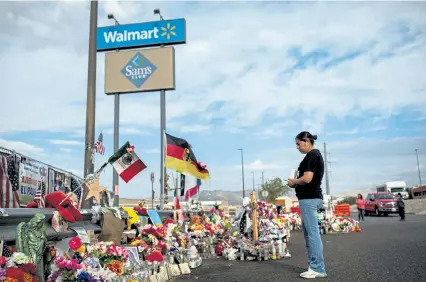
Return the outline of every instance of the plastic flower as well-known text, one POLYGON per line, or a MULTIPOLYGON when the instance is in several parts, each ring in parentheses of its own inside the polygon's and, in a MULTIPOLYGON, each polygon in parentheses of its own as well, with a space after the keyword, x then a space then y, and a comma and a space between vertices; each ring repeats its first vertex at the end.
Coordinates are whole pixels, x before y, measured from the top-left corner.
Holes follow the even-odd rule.
POLYGON ((23 271, 32 275, 36 275, 37 272, 36 267, 33 263, 26 263, 22 265, 21 268, 23 271))
POLYGON ((80 238, 79 237, 75 237, 73 238, 69 241, 69 245, 70 249, 75 250, 73 251, 77 251, 81 246, 82 248, 82 242, 80 238))
POLYGON ((17 252, 13 254, 12 259, 13 263, 17 264, 18 265, 24 264, 29 262, 29 258, 23 253, 19 253, 17 252))
POLYGON ((6 273, 7 273, 6 269, 0 268, 0 281, 2 281, 6 279, 6 273))
POLYGON ((75 251, 81 254, 84 254, 86 250, 86 248, 83 244, 81 247, 76 250, 75 251))

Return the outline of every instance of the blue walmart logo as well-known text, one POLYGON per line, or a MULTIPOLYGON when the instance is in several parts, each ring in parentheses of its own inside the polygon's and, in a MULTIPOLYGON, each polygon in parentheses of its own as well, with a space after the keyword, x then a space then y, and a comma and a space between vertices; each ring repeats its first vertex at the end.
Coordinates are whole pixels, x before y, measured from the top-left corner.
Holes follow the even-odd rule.
POLYGON ((139 52, 124 66, 121 72, 130 82, 138 88, 140 88, 148 79, 155 71, 158 68, 154 65, 146 58, 139 52))

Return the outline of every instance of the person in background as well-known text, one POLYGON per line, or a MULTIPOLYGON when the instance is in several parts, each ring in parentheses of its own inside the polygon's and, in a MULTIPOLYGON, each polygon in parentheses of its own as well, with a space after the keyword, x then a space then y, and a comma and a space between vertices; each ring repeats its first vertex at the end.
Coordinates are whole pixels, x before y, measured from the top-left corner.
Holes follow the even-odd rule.
POLYGON ((399 212, 400 220, 403 221, 405 220, 405 204, 402 197, 401 193, 398 193, 397 196, 397 204, 399 212))
POLYGON ((321 184, 324 173, 324 163, 323 158, 319 150, 314 147, 314 142, 318 138, 305 130, 296 136, 295 140, 297 149, 303 154, 306 154, 299 166, 296 178, 289 178, 288 183, 290 187, 294 187, 296 191, 296 195, 299 201, 302 223, 302 228, 304 235, 308 257, 308 271, 301 273, 300 277, 309 279, 327 277, 323 254, 323 246, 318 225, 317 213, 323 206, 323 196, 321 184))
POLYGON ((358 216, 360 222, 361 218, 364 222, 364 216, 365 204, 365 200, 364 200, 362 195, 360 194, 359 193, 356 202, 357 207, 358 211, 358 216))

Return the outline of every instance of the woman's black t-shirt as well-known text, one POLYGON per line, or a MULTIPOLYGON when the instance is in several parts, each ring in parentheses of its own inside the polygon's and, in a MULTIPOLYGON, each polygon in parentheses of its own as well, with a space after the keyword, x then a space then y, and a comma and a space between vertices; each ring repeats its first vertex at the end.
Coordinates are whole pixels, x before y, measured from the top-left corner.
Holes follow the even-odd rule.
POLYGON ((311 182, 303 185, 298 185, 295 187, 296 195, 299 200, 306 199, 316 199, 318 198, 323 199, 321 184, 324 173, 324 163, 322 155, 318 149, 314 149, 308 152, 300 164, 298 170, 298 174, 297 179, 303 176, 305 172, 313 172, 313 178, 311 182))

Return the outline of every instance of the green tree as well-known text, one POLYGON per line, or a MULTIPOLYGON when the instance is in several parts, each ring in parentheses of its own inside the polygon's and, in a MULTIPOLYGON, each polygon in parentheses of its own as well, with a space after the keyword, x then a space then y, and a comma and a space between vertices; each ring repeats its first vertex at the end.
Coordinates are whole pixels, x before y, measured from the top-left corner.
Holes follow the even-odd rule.
POLYGON ((355 205, 356 203, 356 201, 357 197, 349 196, 350 197, 346 197, 342 200, 337 203, 339 204, 346 204, 355 205))
POLYGON ((277 177, 273 179, 266 181, 266 182, 262 187, 261 191, 260 192, 260 200, 268 202, 273 202, 276 198, 287 194, 290 188, 283 180, 277 177), (268 192, 268 196, 263 198, 262 194, 263 190, 268 192))

